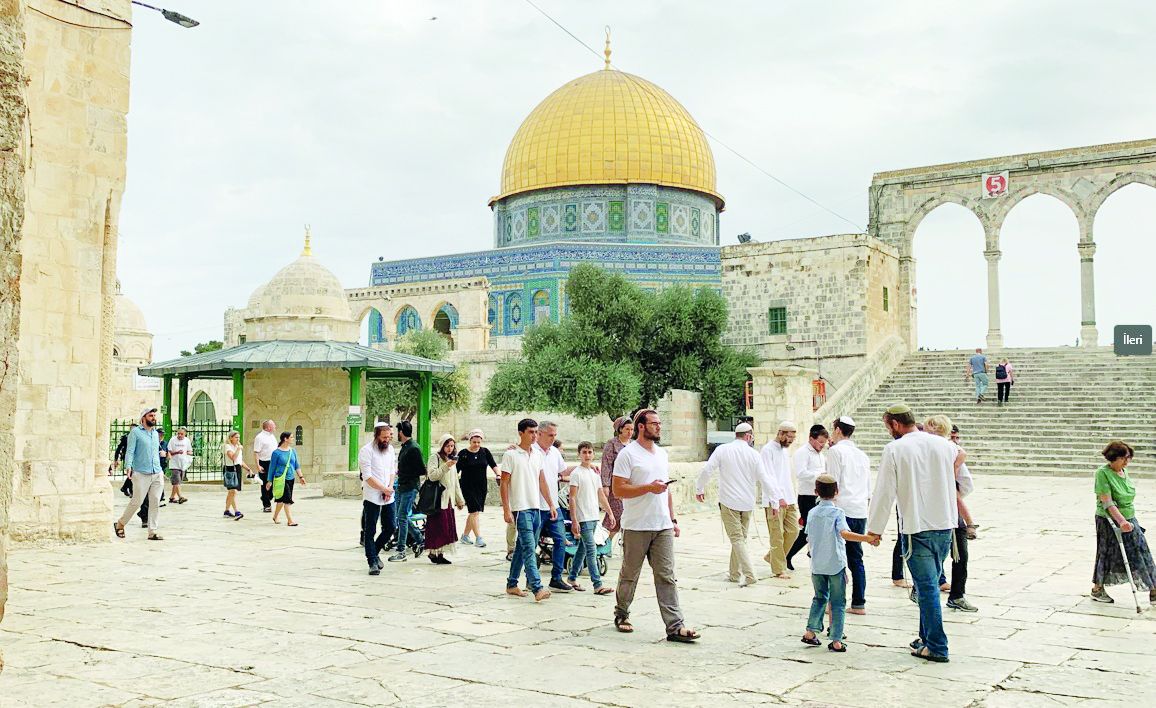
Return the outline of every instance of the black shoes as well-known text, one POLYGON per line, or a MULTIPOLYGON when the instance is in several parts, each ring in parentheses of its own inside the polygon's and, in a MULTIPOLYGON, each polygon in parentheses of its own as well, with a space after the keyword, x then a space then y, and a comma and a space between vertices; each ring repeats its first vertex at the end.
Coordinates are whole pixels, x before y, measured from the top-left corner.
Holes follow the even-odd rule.
POLYGON ((565 582, 552 580, 548 586, 552 592, 569 593, 574 589, 565 582))

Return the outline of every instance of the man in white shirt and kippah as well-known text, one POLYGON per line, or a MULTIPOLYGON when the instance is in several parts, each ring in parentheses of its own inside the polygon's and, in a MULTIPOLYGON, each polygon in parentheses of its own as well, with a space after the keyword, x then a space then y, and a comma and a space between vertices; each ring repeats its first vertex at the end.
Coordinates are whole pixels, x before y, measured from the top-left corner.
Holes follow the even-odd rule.
POLYGON ((948 645, 943 626, 939 592, 939 577, 950 548, 952 534, 957 525, 957 503, 954 470, 955 450, 948 439, 918 430, 912 410, 904 404, 896 404, 884 413, 883 422, 894 439, 884 447, 878 471, 875 489, 870 503, 867 528, 869 536, 880 539, 886 528, 894 507, 898 505, 900 533, 908 537, 909 556, 907 562, 918 597, 920 620, 919 638, 911 643, 912 655, 931 662, 948 662, 948 645))
MULTIPOLYGON (((854 420, 849 416, 841 416, 833 422, 831 439, 826 456, 826 471, 838 484, 838 494, 834 501, 835 505, 843 510, 850 530, 858 534, 865 534, 870 495, 870 465, 868 457, 851 439, 855 429, 854 420)), ((861 542, 846 541, 847 564, 852 576, 852 593, 850 614, 866 615, 865 606, 866 576, 861 542)))
POLYGON ((768 500, 764 491, 765 512, 769 538, 769 549, 763 560, 771 565, 774 576, 781 579, 790 579, 787 569, 786 552, 792 547, 799 532, 799 514, 796 502, 789 450, 796 437, 796 427, 793 422, 784 420, 780 423, 775 437, 762 448, 760 456, 766 469, 772 480, 772 492, 779 494, 778 500, 768 500))
POLYGON ((370 575, 379 575, 383 567, 380 554, 383 549, 389 547, 395 528, 393 497, 394 489, 393 484, 397 468, 397 455, 391 444, 393 427, 388 423, 379 422, 375 424, 373 438, 359 450, 358 465, 363 488, 362 539, 370 575), (382 531, 377 534, 378 522, 382 531))
POLYGON ((705 501, 706 487, 712 475, 717 472, 719 476, 718 497, 723 526, 731 544, 728 581, 740 583, 740 587, 758 582, 751 565, 746 546, 751 514, 757 504, 756 494, 760 484, 766 501, 777 505, 779 495, 758 454, 751 446, 753 438, 751 425, 744 422, 735 427, 735 439, 716 448, 701 471, 696 484, 696 500, 705 501))
POLYGON ((816 479, 825 472, 825 458, 822 451, 827 446, 829 435, 825 427, 821 425, 811 425, 807 441, 794 453, 793 462, 796 479, 797 500, 803 528, 786 554, 786 565, 789 570, 793 570, 792 558, 807 545, 806 522, 809 512, 817 503, 818 498, 815 492, 816 479))

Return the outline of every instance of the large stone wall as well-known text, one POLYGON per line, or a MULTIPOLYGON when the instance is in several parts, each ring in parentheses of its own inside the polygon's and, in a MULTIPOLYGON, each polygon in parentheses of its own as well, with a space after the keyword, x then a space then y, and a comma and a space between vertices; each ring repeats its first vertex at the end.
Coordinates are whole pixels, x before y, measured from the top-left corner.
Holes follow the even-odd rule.
POLYGON ((897 250, 861 233, 792 240, 744 244, 722 248, 722 287, 729 304, 728 328, 723 340, 729 345, 754 347, 767 367, 801 365, 818 369, 837 388, 865 362, 868 355, 899 327, 899 315, 890 301, 887 312, 883 310, 883 288, 887 286, 890 299, 898 282, 897 250), (769 309, 780 307, 787 308, 787 333, 770 335, 769 309))
POLYGON ((19 333, 21 297, 19 285, 21 266, 20 250, 25 212, 24 161, 26 157, 24 74, 23 59, 23 17, 18 0, 0 0, 0 620, 3 620, 8 592, 6 555, 9 529, 9 515, 16 467, 13 428, 16 406, 16 374, 19 362, 18 337, 19 333))
MULTIPOLYGON (((112 375, 117 220, 125 181, 129 95, 130 1, 102 0, 98 12, 67 3, 30 0, 25 6, 40 11, 23 15, 29 141, 24 146, 26 205, 19 284, 21 298, 17 403, 14 424, 16 470, 9 524, 13 538, 101 539, 107 537, 112 498, 106 476, 108 389, 112 375)), ((9 18, 20 8, 7 2, 9 18)))

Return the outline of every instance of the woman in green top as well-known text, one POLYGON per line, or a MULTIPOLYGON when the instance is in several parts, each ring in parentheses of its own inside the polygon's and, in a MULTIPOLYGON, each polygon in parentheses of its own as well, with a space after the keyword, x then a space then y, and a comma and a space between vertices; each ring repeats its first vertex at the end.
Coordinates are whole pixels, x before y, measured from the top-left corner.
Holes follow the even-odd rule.
POLYGON ((1133 448, 1119 440, 1109 443, 1102 452, 1108 463, 1095 472, 1097 549, 1091 597, 1095 601, 1109 603, 1115 602, 1105 591, 1104 586, 1128 583, 1128 578, 1123 556, 1112 525, 1117 525, 1122 533, 1122 541, 1136 586, 1140 589, 1148 589, 1151 602, 1156 602, 1156 568, 1142 528, 1137 524, 1134 507, 1135 489, 1125 469, 1133 456, 1133 448))

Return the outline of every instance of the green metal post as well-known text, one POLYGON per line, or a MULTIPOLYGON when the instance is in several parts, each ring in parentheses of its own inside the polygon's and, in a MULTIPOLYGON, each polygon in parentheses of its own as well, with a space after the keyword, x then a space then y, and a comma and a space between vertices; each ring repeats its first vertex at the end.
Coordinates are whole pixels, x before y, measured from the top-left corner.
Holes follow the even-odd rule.
POLYGON ((244 444, 244 377, 244 370, 237 369, 232 371, 233 393, 233 398, 237 401, 236 408, 236 413, 233 417, 233 427, 240 435, 240 443, 244 444))
POLYGON ((418 411, 418 428, 417 433, 418 443, 422 451, 422 460, 428 460, 432 445, 431 436, 432 380, 432 374, 428 372, 423 372, 419 375, 421 387, 421 394, 418 411))
MULTIPOLYGON (((362 424, 360 415, 354 416, 351 412, 347 420, 348 434, 348 452, 349 470, 358 470, 359 436, 359 430, 362 424)), ((361 406, 362 377, 363 367, 351 367, 349 371, 350 381, 350 399, 349 404, 351 408, 361 406)))
MULTIPOLYGON (((188 399, 188 389, 189 379, 184 376, 179 376, 178 409, 178 426, 186 426, 188 423, 187 413, 188 399)), ((166 435, 171 435, 173 431, 166 429, 166 435)))
POLYGON ((165 375, 163 379, 162 425, 166 432, 166 436, 172 429, 172 419, 171 415, 172 407, 172 375, 165 375))

